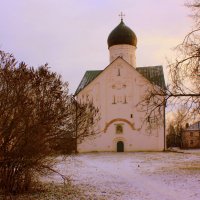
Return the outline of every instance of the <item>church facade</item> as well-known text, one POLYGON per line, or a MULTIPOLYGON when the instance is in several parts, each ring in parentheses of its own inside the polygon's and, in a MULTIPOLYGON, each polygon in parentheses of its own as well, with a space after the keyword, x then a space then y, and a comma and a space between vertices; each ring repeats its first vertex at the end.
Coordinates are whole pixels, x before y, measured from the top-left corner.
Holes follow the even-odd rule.
POLYGON ((99 134, 92 138, 87 138, 77 145, 78 152, 93 152, 112 151, 116 152, 141 151, 162 151, 164 148, 164 130, 163 126, 154 126, 154 128, 150 128, 144 113, 139 110, 137 106, 141 100, 148 88, 152 87, 153 84, 164 89, 165 85, 163 70, 162 66, 136 67, 136 56, 137 38, 135 34, 121 19, 120 23, 110 34, 108 38, 108 46, 110 58, 110 63, 104 70, 96 70, 86 71, 75 93, 76 98, 78 102, 83 102, 92 101, 95 107, 99 108, 100 114, 100 119, 97 125, 100 132, 99 134))

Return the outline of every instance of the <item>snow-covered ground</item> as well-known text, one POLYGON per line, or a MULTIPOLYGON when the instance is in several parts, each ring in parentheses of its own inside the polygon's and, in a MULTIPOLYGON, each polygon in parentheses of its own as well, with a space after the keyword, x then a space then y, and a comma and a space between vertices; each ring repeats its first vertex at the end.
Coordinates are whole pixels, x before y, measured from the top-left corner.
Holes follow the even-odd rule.
MULTIPOLYGON (((184 153, 151 153, 153 152, 146 153, 142 152, 128 153, 96 153, 82 154, 75 156, 66 158, 66 160, 59 159, 60 161, 56 168, 58 171, 68 176, 71 176, 73 184, 80 188, 84 188, 86 198, 94 200, 104 199, 115 200, 192 200, 200 200, 200 151, 184 151, 184 153)), ((59 176, 55 175, 48 178, 55 183, 63 182, 59 176)))

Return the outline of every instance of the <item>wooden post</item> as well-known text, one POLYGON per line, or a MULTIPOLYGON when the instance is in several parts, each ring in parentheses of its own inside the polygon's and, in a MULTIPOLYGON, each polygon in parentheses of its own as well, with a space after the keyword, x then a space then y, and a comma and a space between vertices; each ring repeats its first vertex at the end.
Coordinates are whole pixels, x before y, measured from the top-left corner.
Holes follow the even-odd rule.
POLYGON ((166 111, 167 101, 168 100, 164 99, 164 108, 163 113, 164 117, 163 121, 164 129, 164 147, 163 151, 166 151, 166 111))
POLYGON ((75 96, 72 97, 73 103, 74 104, 75 102, 75 153, 78 153, 77 147, 77 143, 78 131, 78 104, 75 98, 75 96))

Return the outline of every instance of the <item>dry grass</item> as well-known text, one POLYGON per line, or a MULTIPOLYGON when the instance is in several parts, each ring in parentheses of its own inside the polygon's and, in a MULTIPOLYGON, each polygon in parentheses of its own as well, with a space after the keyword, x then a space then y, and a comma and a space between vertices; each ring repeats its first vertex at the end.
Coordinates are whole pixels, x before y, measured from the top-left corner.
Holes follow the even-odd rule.
MULTIPOLYGON (((95 195, 96 190, 93 194, 92 192, 93 188, 92 187, 89 194, 88 191, 89 190, 84 189, 84 187, 83 185, 77 186, 71 184, 67 184, 63 185, 52 183, 44 183, 46 184, 37 185, 37 188, 35 188, 29 193, 25 193, 20 195, 4 196, 0 194, 0 200, 94 200, 95 195)), ((105 200, 105 198, 103 196, 99 195, 95 199, 101 200, 105 200)))

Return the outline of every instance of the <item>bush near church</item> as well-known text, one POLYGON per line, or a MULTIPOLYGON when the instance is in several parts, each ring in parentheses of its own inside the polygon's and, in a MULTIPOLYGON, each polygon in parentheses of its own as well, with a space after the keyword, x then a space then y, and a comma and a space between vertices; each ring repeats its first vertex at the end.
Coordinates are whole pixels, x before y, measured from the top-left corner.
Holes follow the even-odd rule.
MULTIPOLYGON (((50 71, 47 65, 42 66, 37 69, 28 66, 23 62, 18 64, 16 60, 13 56, 0 50, 0 190, 7 194, 15 194, 29 190, 37 175, 48 173, 52 168, 55 161, 54 157, 55 151, 60 152, 71 153, 74 148, 74 140, 78 138, 78 127, 74 126, 77 115, 74 111, 76 110, 74 104, 72 104, 71 97, 68 93, 68 84, 63 82, 60 75, 50 71), (77 134, 75 135, 75 129, 77 134)), ((89 123, 85 123, 86 128, 82 127, 86 132, 91 122, 93 122, 93 117, 96 112, 91 105, 83 105, 82 115, 84 115, 84 119, 79 117, 79 124, 87 119, 89 123)), ((83 133, 81 136, 83 138, 89 135, 83 133)))

